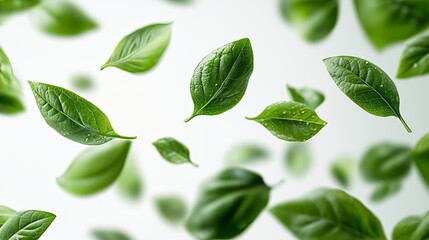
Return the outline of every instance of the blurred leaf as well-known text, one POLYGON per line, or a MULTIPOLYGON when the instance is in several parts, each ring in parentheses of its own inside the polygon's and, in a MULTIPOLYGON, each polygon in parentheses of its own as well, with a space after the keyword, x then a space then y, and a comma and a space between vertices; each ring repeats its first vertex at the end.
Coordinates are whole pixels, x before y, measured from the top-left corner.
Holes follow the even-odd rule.
POLYGON ((412 41, 407 44, 402 54, 397 74, 397 78, 408 78, 416 76, 424 75, 429 73, 429 31, 427 34, 421 35, 412 41))
POLYGON ((145 72, 153 68, 159 61, 170 42, 171 35, 172 23, 165 24, 155 24, 144 27, 124 37, 117 45, 108 61, 100 68, 102 70, 107 67, 115 67, 131 73, 140 73, 145 72))
POLYGON ((266 206, 269 200, 270 188, 264 182, 262 178, 259 174, 240 168, 231 168, 223 171, 213 178, 208 181, 204 184, 194 207, 186 223, 186 227, 193 236, 198 239, 228 239, 236 237, 248 228, 266 206))
POLYGON ((7 114, 13 114, 18 113, 24 111, 24 106, 22 100, 22 95, 21 86, 19 82, 14 75, 12 67, 8 57, 5 53, 1 47, 0 49, 0 113, 7 114))
POLYGON ((34 210, 29 210, 27 211, 23 211, 18 213, 14 216, 8 219, 0 229, 0 240, 35 240, 39 239, 42 235, 52 223, 56 217, 53 213, 46 212, 34 210))
POLYGON ((10 218, 16 215, 17 213, 16 211, 8 207, 0 205, 0 227, 10 218))
POLYGON ((363 157, 360 167, 362 174, 366 180, 374 182, 378 182, 400 180, 407 176, 410 170, 411 164, 411 150, 408 146, 390 143, 380 143, 374 145, 367 150, 363 157))
POLYGON ((429 234, 429 212, 427 212, 420 216, 412 216, 405 218, 398 223, 394 228, 392 236, 392 240, 422 240, 427 238, 429 234))
POLYGON ((97 23, 84 12, 77 6, 73 3, 68 1, 58 0, 45 0, 39 7, 34 10, 33 15, 34 22, 38 28, 44 32, 52 35, 69 37, 72 36, 77 36, 97 28, 97 23))
POLYGON ((97 230, 93 230, 92 235, 98 240, 132 240, 132 238, 128 236, 124 233, 116 230, 96 229, 97 230))
POLYGON ((329 35, 335 27, 338 18, 339 0, 334 0, 281 0, 280 5, 281 11, 285 20, 294 26, 307 41, 312 42, 321 41, 329 35))
POLYGON ((427 28, 429 25, 429 1, 413 0, 403 0, 399 1, 395 0, 354 0, 355 6, 359 20, 368 37, 375 47, 379 49, 382 49, 392 44, 403 41, 427 28))
POLYGON ((412 152, 412 158, 417 168, 427 187, 429 187, 429 133, 427 134, 421 138, 415 146, 412 152))
POLYGON ((322 92, 319 91, 314 89, 306 88, 295 88, 289 85, 287 85, 287 89, 289 92, 291 96, 293 101, 297 102, 302 103, 314 110, 323 103, 325 98, 322 92))
POLYGON ((183 222, 185 218, 187 213, 187 209, 186 204, 183 199, 178 196, 170 195, 166 195, 164 196, 159 196, 155 199, 155 203, 158 211, 163 218, 170 223, 175 224, 179 224, 183 222))
POLYGON ((57 179, 58 184, 66 191, 72 194, 80 196, 86 196, 95 194, 107 188, 116 181, 122 170, 126 160, 131 145, 131 141, 114 141, 102 146, 92 147, 87 149, 78 155, 63 175, 57 179))
POLYGON ((140 198, 143 188, 142 180, 140 176, 138 164, 133 156, 128 156, 127 160, 117 181, 118 189, 122 196, 134 200, 136 200, 140 198))
POLYGON ((257 144, 245 143, 243 144, 237 145, 230 149, 227 153, 226 158, 226 162, 230 164, 245 164, 267 160, 267 158, 269 154, 266 150, 266 149, 257 144))
POLYGON ((74 89, 79 90, 83 90, 81 91, 87 90, 91 90, 94 86, 93 80, 90 76, 82 74, 78 75, 72 76, 71 83, 74 89))
POLYGON ((389 182, 384 182, 379 184, 374 190, 370 197, 372 201, 377 202, 381 201, 385 199, 394 195, 400 191, 402 184, 400 181, 387 181, 389 182))
POLYGON ((8 14, 25 10, 27 10, 37 5, 42 1, 40 0, 1 0, 0 3, 0 14, 8 14))
POLYGON ((327 123, 323 120, 319 118, 315 111, 302 103, 294 102, 277 102, 264 109, 262 113, 257 116, 252 118, 246 117, 246 119, 256 121, 262 125, 276 137, 284 141, 297 142, 304 142, 316 135, 327 123))
POLYGON ((173 138, 167 137, 159 139, 157 141, 153 142, 153 144, 163 158, 169 162, 175 164, 189 163, 195 167, 198 167, 198 165, 192 162, 190 158, 189 149, 184 145, 180 142, 173 138))
POLYGON ((332 240, 336 239, 353 240, 372 239, 383 240, 387 239, 382 226, 378 218, 358 200, 341 190, 325 188, 320 188, 301 198, 279 204, 270 209, 271 214, 275 217, 299 239, 332 240))
POLYGON ((164 0, 164 1, 176 4, 179 4, 186 5, 194 3, 194 0, 164 0))
POLYGON ((312 161, 312 156, 309 148, 307 144, 299 143, 295 143, 290 145, 290 146, 287 150, 285 156, 285 165, 287 170, 291 173, 296 176, 301 176, 308 172, 309 169, 312 161))
POLYGON ((331 173, 333 177, 341 186, 345 187, 349 187, 350 185, 354 164, 353 160, 349 157, 347 156, 343 156, 334 161, 331 166, 331 173))

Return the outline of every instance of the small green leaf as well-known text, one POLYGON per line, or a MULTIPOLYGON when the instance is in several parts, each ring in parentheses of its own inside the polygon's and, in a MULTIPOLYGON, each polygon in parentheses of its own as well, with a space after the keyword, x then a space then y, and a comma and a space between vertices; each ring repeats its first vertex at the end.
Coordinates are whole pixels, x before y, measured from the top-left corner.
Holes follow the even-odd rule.
POLYGON ((349 98, 367 112, 374 115, 383 117, 392 116, 398 117, 408 132, 412 131, 405 122, 402 117, 399 110, 399 95, 395 85, 387 74, 377 66, 364 59, 347 56, 338 56, 336 57, 331 57, 323 60, 330 75, 341 91, 345 93, 349 98))
POLYGON ((248 228, 266 206, 269 200, 270 188, 264 182, 261 176, 256 173, 240 168, 231 168, 223 171, 219 174, 205 183, 202 188, 200 194, 192 211, 186 223, 186 227, 193 236, 198 239, 228 239, 236 237, 248 228))
POLYGON ((56 216, 52 213, 34 210, 30 210, 24 211, 18 213, 14 216, 8 219, 4 225, 0 229, 0 240, 36 240, 40 238, 54 220, 56 216))
POLYGON ((121 195, 132 200, 136 200, 139 199, 143 190, 143 186, 142 181, 138 168, 139 167, 134 157, 131 155, 127 159, 124 167, 117 181, 118 190, 121 195))
POLYGON ((345 187, 349 187, 350 185, 354 164, 353 160, 350 157, 346 156, 341 156, 332 163, 330 170, 331 174, 336 181, 342 186, 345 187))
POLYGON ((97 23, 84 12, 77 6, 73 3, 68 1, 60 0, 45 0, 42 4, 33 11, 33 21, 38 28, 45 33, 57 36, 63 36, 67 37, 80 35, 89 31, 91 31, 97 28, 97 23))
POLYGON ((407 44, 402 54, 397 74, 397 78, 408 78, 416 76, 424 75, 429 73, 429 33, 420 36, 415 39, 407 44))
POLYGON ((410 216, 401 220, 394 228, 392 236, 392 240, 420 240, 427 239, 429 232, 429 211, 424 214, 419 216, 410 216))
POLYGON ((287 85, 287 89, 289 92, 291 96, 293 101, 305 104, 306 105, 314 110, 323 103, 325 98, 323 94, 320 91, 308 88, 295 88, 289 85, 287 85))
POLYGON ((395 0, 354 0, 356 11, 361 24, 368 37, 375 47, 379 49, 382 49, 392 44, 401 42, 425 29, 429 26, 429 1, 411 0, 403 0, 399 1, 395 0))
POLYGON ((163 0, 165 1, 176 4, 180 4, 187 5, 195 2, 193 1, 195 0, 163 0))
POLYGON ((299 142, 304 142, 316 135, 327 123, 318 117, 315 111, 302 103, 292 102, 279 102, 268 106, 259 116, 252 118, 245 118, 249 120, 254 120, 262 125, 278 138, 286 141, 299 142))
POLYGON ((400 191, 402 185, 400 181, 387 181, 389 182, 384 182, 379 184, 374 190, 371 195, 370 198, 373 202, 378 202, 383 200, 394 195, 400 191))
POLYGON ((233 147, 227 152, 226 157, 226 162, 229 164, 245 164, 262 161, 267 159, 269 155, 269 154, 266 149, 261 146, 257 144, 247 143, 242 143, 244 144, 240 144, 233 147))
POLYGON ((383 240, 387 239, 382 226, 378 218, 359 201, 345 192, 337 189, 320 188, 301 198, 294 200, 282 203, 270 209, 271 214, 275 217, 299 239, 333 240, 334 239, 355 240, 372 239, 383 240))
POLYGON ((72 77, 71 82, 73 88, 77 90, 85 91, 90 90, 94 87, 94 83, 92 78, 89 76, 84 74, 80 74, 72 77))
POLYGON ((107 67, 115 67, 131 73, 140 73, 145 72, 153 68, 159 61, 170 42, 172 23, 168 23, 166 24, 155 24, 144 27, 124 37, 117 45, 109 60, 100 68, 102 70, 107 67))
POLYGON ((380 143, 371 147, 364 155, 362 159, 360 167, 362 174, 366 180, 374 182, 387 181, 400 180, 404 178, 409 172, 411 167, 411 149, 407 146, 389 143, 380 143))
POLYGON ((287 150, 285 156, 285 165, 286 169, 294 175, 297 176, 301 176, 308 172, 310 166, 312 161, 312 158, 310 150, 306 144, 300 143, 294 143, 290 145, 290 146, 287 150))
POLYGON ((190 158, 190 155, 189 150, 185 145, 178 141, 173 138, 167 137, 159 139, 157 141, 153 142, 153 144, 163 158, 169 162, 175 164, 189 163, 193 165, 194 167, 198 167, 198 165, 192 162, 190 158))
POLYGON ((8 14, 21 11, 27 10, 36 6, 42 1, 40 0, 3 0, 1 1, 0 2, 0 14, 8 14))
POLYGON ((15 210, 11 209, 8 207, 0 205, 0 227, 10 218, 18 214, 17 213, 15 210))
POLYGON ((12 67, 8 57, 5 53, 1 47, 0 50, 0 113, 7 114, 13 114, 24 111, 24 106, 21 99, 22 99, 21 86, 19 82, 14 75, 12 67))
POLYGON ((419 140, 412 151, 412 155, 411 155, 414 162, 417 167, 418 171, 423 179, 427 187, 429 188, 429 133, 428 133, 419 140))
POLYGON ((133 239, 121 231, 115 230, 97 229, 92 231, 92 235, 98 240, 131 240, 133 239))
POLYGON ((80 196, 86 196, 95 194, 107 188, 114 183, 120 174, 126 161, 129 150, 131 145, 131 141, 114 141, 102 146, 91 147, 80 153, 62 176, 57 179, 58 184, 66 191, 72 194, 80 196))
POLYGON ((306 40, 310 42, 316 42, 322 40, 328 36, 332 31, 335 28, 338 16, 339 2, 338 0, 319 0, 315 1, 303 0, 280 0, 280 6, 281 12, 285 20, 295 27, 306 40))
POLYGON ((172 195, 166 195, 164 196, 160 196, 156 197, 155 202, 156 207, 161 216, 167 221, 173 224, 179 224, 183 222, 185 217, 186 217, 187 209, 186 204, 183 199, 178 196, 172 195))
POLYGON ((248 82, 253 70, 253 52, 250 40, 247 38, 229 43, 215 50, 206 56, 198 65, 195 70, 191 80, 190 89, 194 106, 194 110, 191 116, 184 121, 187 122, 196 116, 201 115, 217 115, 227 111, 237 105, 244 95, 247 88, 248 82))
POLYGON ((76 94, 63 88, 47 84, 28 81, 34 94, 36 102, 42 115, 49 126, 65 137, 79 143, 89 145, 98 145, 103 144, 115 138, 134 139, 137 137, 129 137, 118 135, 113 129, 108 118, 100 109, 90 102, 76 94))

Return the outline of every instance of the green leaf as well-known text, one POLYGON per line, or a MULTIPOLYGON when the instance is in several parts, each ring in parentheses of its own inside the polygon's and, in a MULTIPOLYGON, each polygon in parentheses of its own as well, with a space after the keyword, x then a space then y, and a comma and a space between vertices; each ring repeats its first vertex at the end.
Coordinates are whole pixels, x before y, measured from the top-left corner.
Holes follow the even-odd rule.
POLYGON ((392 116, 399 118, 408 132, 411 132, 411 130, 404 121, 399 110, 399 95, 395 85, 387 74, 377 66, 364 59, 347 56, 339 56, 335 57, 331 57, 323 60, 330 75, 339 88, 354 102, 367 112, 374 115, 383 117, 392 116))
POLYGON ((19 82, 14 75, 12 67, 8 57, 5 53, 1 47, 0 50, 0 113, 7 114, 13 114, 24 111, 24 106, 21 99, 22 99, 21 86, 19 82))
POLYGON ((128 156, 128 158, 120 175, 117 181, 118 190, 121 195, 132 200, 136 200, 140 198, 143 188, 142 180, 138 169, 138 165, 136 161, 132 156, 128 156))
POLYGON ((304 142, 316 135, 327 123, 323 120, 319 118, 315 111, 302 103, 292 102, 278 102, 269 106, 259 115, 252 118, 246 117, 246 119, 256 121, 262 125, 278 138, 286 141, 299 142, 304 142))
POLYGON ((91 147, 80 153, 62 176, 57 179, 58 184, 66 191, 72 194, 80 196, 86 196, 95 194, 107 188, 114 183, 120 174, 126 161, 129 150, 131 145, 131 141, 115 141, 102 146, 91 147))
POLYGON ((362 174, 366 180, 374 182, 387 181, 399 180, 404 178, 410 171, 411 165, 411 150, 408 146, 395 144, 391 143, 380 143, 373 146, 367 150, 362 159, 360 167, 362 174))
POLYGON ((92 231, 92 235, 98 240, 131 240, 133 239, 121 231, 115 230, 97 229, 92 231))
POLYGON ((280 6, 281 12, 285 20, 295 27, 306 40, 310 42, 316 42, 324 39, 330 34, 335 27, 338 18, 339 2, 338 0, 316 0, 318 1, 310 0, 280 0, 280 6))
POLYGON ((392 236, 392 240, 420 240, 427 239, 429 235, 429 212, 428 212, 420 216, 410 216, 400 221, 394 228, 392 236))
POLYGON ((261 176, 256 173, 240 168, 231 168, 223 171, 219 174, 205 183, 202 188, 200 194, 192 211, 186 223, 186 227, 193 236, 198 239, 228 239, 236 237, 248 228, 266 206, 269 200, 270 188, 264 182, 261 176))
POLYGON ((427 187, 429 188, 429 133, 428 133, 419 140, 412 151, 411 155, 414 162, 417 167, 418 171, 423 179, 427 187))
POLYGON ((325 98, 323 94, 320 91, 308 88, 295 88, 289 85, 287 85, 287 89, 289 92, 291 96, 293 101, 305 104, 306 105, 314 110, 323 103, 325 98))
POLYGON ((153 68, 159 61, 170 42, 172 23, 168 23, 166 24, 155 24, 144 27, 124 37, 117 45, 109 60, 100 68, 102 70, 107 67, 115 67, 131 73, 140 73, 145 72, 153 68))
POLYGON ((312 161, 312 158, 310 150, 306 144, 300 143, 293 143, 287 150, 285 156, 285 165, 288 171, 292 173, 293 175, 297 176, 301 176, 308 172, 310 166, 312 161))
POLYGON ((84 74, 80 74, 72 77, 71 82, 73 88, 77 90, 85 91, 90 90, 94 87, 93 79, 89 76, 84 74))
POLYGON ((267 159, 269 155, 269 154, 266 149, 261 146, 257 144, 247 143, 242 143, 244 144, 240 144, 233 147, 227 152, 226 157, 226 162, 229 164, 245 164, 262 161, 267 159))
POLYGON ((341 157, 335 160, 334 161, 331 166, 330 170, 331 174, 336 181, 342 186, 345 187, 349 187, 350 185, 354 164, 353 160, 350 157, 346 156, 341 156, 341 157))
POLYGON ((191 116, 184 121, 187 122, 196 116, 201 115, 217 115, 227 111, 237 105, 244 95, 247 88, 248 82, 253 70, 253 52, 250 40, 247 38, 229 43, 215 50, 206 56, 198 65, 194 71, 190 86, 190 89, 194 106, 194 110, 191 116))
POLYGON ((368 37, 375 47, 379 49, 382 49, 394 43, 401 42, 425 29, 429 26, 429 1, 413 0, 403 0, 399 1, 395 0, 355 0, 354 2, 358 17, 361 24, 368 37))
POLYGON ((341 190, 325 188, 320 188, 301 198, 294 200, 282 203, 270 209, 271 214, 275 217, 299 239, 331 240, 336 239, 358 240, 371 239, 383 240, 387 239, 379 219, 358 200, 341 190))
POLYGON ((17 239, 22 240, 36 240, 40 238, 54 220, 56 216, 52 213, 34 210, 29 210, 27 211, 23 211, 18 213, 14 216, 8 219, 6 223, 0 228, 0 240, 13 240, 17 239))
POLYGON ((100 109, 90 102, 76 94, 70 91, 60 87, 42 83, 28 81, 34 94, 36 102, 42 115, 49 126, 65 137, 79 143, 89 145, 99 145, 107 142, 115 138, 134 139, 137 137, 129 137, 118 135, 113 129, 108 118, 100 109))
POLYGON ((157 141, 153 142, 153 144, 162 157, 169 162, 175 164, 189 163, 195 167, 198 167, 198 165, 191 161, 190 156, 189 150, 185 145, 173 138, 167 137, 163 137, 165 138, 158 139, 157 141))
POLYGON ((63 36, 67 37, 80 35, 89 31, 91 31, 97 28, 97 23, 91 18, 88 15, 72 2, 60 0, 45 0, 39 7, 34 10, 33 15, 33 21, 38 28, 45 33, 57 36, 63 36))
POLYGON ((0 205, 0 227, 10 218, 16 215, 18 213, 15 210, 11 209, 8 207, 0 205))
POLYGON ((175 224, 179 224, 184 221, 185 216, 186 218, 187 209, 186 204, 183 199, 178 196, 172 195, 166 195, 164 196, 159 196, 155 198, 155 204, 158 211, 163 218, 170 223, 175 224))
POLYGON ((402 185, 400 181, 387 181, 389 182, 384 182, 379 184, 374 190, 371 195, 370 198, 373 202, 378 202, 383 200, 394 195, 400 191, 402 185))
POLYGON ((187 5, 195 2, 193 1, 195 0, 165 0, 165 1, 176 4, 180 4, 185 5, 185 4, 187 5))
POLYGON ((8 14, 21 11, 26 10, 38 5, 41 1, 42 0, 3 0, 1 1, 0 2, 0 14, 8 14))
POLYGON ((397 78, 408 78, 416 76, 424 75, 429 73, 429 33, 420 36, 415 39, 407 44, 402 54, 397 74, 397 78))

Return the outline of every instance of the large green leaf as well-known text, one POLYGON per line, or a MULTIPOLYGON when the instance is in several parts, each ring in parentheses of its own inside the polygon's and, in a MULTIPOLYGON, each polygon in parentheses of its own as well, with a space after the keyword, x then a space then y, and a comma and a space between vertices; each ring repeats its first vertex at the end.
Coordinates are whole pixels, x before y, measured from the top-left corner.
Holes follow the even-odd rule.
POLYGON ((24 111, 24 106, 21 99, 22 98, 21 87, 19 82, 14 75, 12 67, 8 57, 5 53, 1 47, 0 50, 0 113, 7 114, 12 114, 24 111))
POLYGON ((158 141, 153 142, 153 144, 163 158, 169 162, 176 164, 189 163, 196 167, 198 167, 198 165, 191 161, 190 156, 189 150, 185 145, 173 138, 169 137, 165 137, 163 138, 156 140, 158 141))
POLYGON ((287 85, 287 89, 291 96, 293 101, 302 103, 313 109, 315 109, 324 102, 325 97, 324 97, 323 93, 317 90, 309 88, 303 87, 305 88, 295 88, 289 85, 287 85))
POLYGON ((17 213, 16 211, 8 207, 0 205, 0 227, 10 218, 16 215, 17 213))
POLYGON ((429 33, 425 33, 425 34, 418 37, 412 41, 407 44, 402 54, 399 66, 397 73, 397 78, 408 78, 423 75, 429 73, 429 33))
POLYGON ((427 212, 420 216, 413 216, 407 217, 399 222, 394 228, 392 235, 392 240, 419 240, 428 239, 429 235, 429 212, 427 212))
POLYGON ((429 188, 429 133, 428 133, 419 140, 412 151, 412 158, 414 162, 417 167, 418 171, 423 179, 427 187, 429 188))
POLYGON ((155 198, 155 204, 158 211, 163 218, 167 221, 173 224, 179 224, 183 222, 186 216, 187 212, 187 207, 185 202, 181 197, 174 195, 163 195, 155 198))
POLYGON ((8 219, 4 225, 0 229, 0 240, 36 240, 40 238, 54 220, 56 216, 52 213, 34 210, 30 210, 24 211, 18 213, 14 216, 8 219))
POLYGON ((0 14, 8 14, 25 10, 29 9, 38 5, 41 1, 42 0, 3 0, 1 1, 0 2, 0 14))

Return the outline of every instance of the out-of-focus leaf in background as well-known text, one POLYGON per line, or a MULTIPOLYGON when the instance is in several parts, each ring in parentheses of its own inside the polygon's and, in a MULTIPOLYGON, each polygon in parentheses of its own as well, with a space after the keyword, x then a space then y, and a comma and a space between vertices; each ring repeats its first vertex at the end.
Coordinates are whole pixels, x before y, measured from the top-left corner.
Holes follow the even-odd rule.
POLYGON ((0 49, 0 113, 5 114, 13 114, 18 113, 24 111, 25 108, 22 101, 22 94, 21 85, 15 76, 13 72, 12 66, 9 59, 1 47, 0 49))
POLYGON ((408 43, 406 45, 401 57, 399 67, 397 73, 397 78, 403 79, 412 77, 416 76, 420 76, 429 73, 429 31, 424 34, 420 35, 408 43))
POLYGON ((401 181, 386 181, 388 182, 383 182, 379 184, 376 187, 372 193, 370 197, 370 199, 374 202, 379 202, 385 199, 394 195, 399 192, 402 186, 402 185, 401 181))
POLYGON ((123 232, 118 230, 104 229, 96 229, 92 231, 92 233, 93 237, 97 240, 132 240, 132 238, 123 232))
POLYGON ((83 91, 88 91, 93 89, 94 87, 94 81, 91 76, 90 76, 86 74, 76 74, 78 75, 74 75, 71 79, 71 84, 73 88, 73 89, 83 91))
POLYGON ((161 216, 163 217, 163 219, 172 224, 181 224, 184 220, 187 214, 187 206, 185 202, 180 196, 176 195, 163 195, 155 198, 155 204, 156 208, 161 216))
POLYGON ((260 144, 250 143, 244 143, 236 145, 229 149, 226 155, 226 162, 229 164, 238 164, 236 165, 254 163, 259 162, 263 162, 268 159, 269 155, 268 151, 261 145, 260 144))
POLYGON ((306 174, 309 170, 312 162, 312 156, 310 148, 308 144, 304 143, 294 143, 290 145, 289 146, 286 151, 284 157, 284 165, 287 171, 294 175, 295 176, 302 176, 306 174))
POLYGON ((346 188, 350 186, 352 180, 354 167, 355 167, 355 164, 352 157, 346 155, 342 155, 333 161, 330 168, 330 172, 332 176, 341 186, 346 188))
POLYGON ((118 191, 122 196, 131 200, 138 200, 141 196, 144 188, 142 179, 137 162, 135 155, 129 154, 127 158, 126 162, 118 179, 117 182, 118 191))

